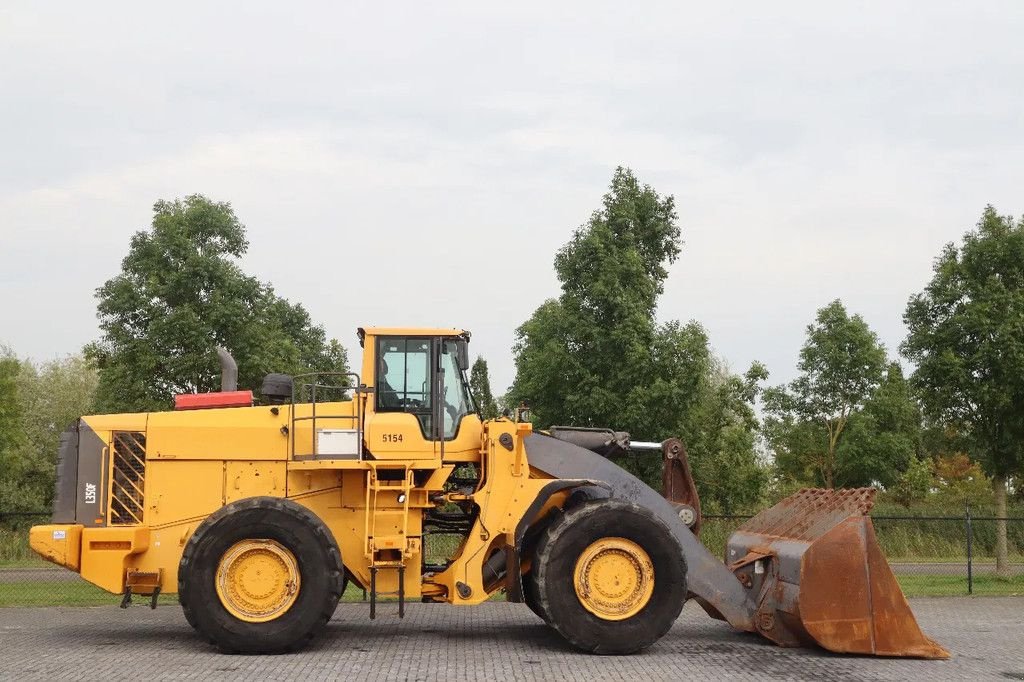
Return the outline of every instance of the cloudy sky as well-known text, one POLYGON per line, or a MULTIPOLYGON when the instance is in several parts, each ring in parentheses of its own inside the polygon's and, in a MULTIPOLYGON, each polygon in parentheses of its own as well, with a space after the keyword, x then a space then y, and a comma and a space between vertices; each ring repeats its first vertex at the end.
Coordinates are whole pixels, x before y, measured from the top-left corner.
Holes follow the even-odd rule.
POLYGON ((901 314, 909 295, 923 286, 939 248, 973 226, 987 202, 1005 213, 1024 213, 1024 3, 1020 2, 914 3, 397 3, 81 3, 4 2, 0 12, 0 342, 41 360, 74 351, 97 336, 93 290, 117 271, 131 234, 148 225, 154 200, 200 193, 233 203, 252 244, 242 266, 308 310, 353 352, 356 326, 374 324, 461 326, 474 331, 474 350, 488 358, 499 393, 514 376, 510 351, 515 327, 558 288, 551 267, 554 252, 599 203, 616 164, 628 165, 647 183, 677 198, 685 245, 660 306, 661 319, 697 319, 707 327, 716 350, 738 371, 760 358, 778 382, 791 378, 805 327, 817 308, 838 297, 864 316, 892 350, 903 336, 901 314))

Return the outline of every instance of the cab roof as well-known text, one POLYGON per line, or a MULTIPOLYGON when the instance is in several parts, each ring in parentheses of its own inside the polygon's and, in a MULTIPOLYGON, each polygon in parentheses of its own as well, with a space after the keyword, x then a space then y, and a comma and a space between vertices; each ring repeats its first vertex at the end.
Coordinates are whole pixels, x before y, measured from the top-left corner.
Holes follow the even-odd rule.
POLYGON ((361 327, 357 331, 361 346, 365 336, 442 336, 465 337, 467 340, 470 336, 470 331, 453 328, 431 328, 401 327, 361 327))

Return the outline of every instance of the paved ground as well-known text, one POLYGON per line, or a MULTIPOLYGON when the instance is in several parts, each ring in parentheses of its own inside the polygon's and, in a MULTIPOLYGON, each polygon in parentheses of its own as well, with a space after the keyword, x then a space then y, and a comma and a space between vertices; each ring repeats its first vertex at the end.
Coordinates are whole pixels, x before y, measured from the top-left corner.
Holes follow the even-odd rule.
POLYGON ((219 679, 486 680, 665 680, 702 679, 887 680, 1024 679, 1024 598, 941 598, 911 600, 923 628, 954 653, 950 661, 922 661, 838 656, 819 651, 776 648, 755 636, 734 633, 725 625, 707 618, 697 606, 689 603, 672 631, 650 650, 632 657, 585 656, 569 649, 522 605, 496 602, 473 608, 412 604, 404 621, 390 614, 395 604, 383 605, 384 616, 370 622, 365 604, 342 604, 323 637, 303 653, 274 657, 222 656, 195 636, 176 607, 161 607, 155 611, 139 606, 123 611, 115 607, 77 608, 0 608, 0 679, 219 679))

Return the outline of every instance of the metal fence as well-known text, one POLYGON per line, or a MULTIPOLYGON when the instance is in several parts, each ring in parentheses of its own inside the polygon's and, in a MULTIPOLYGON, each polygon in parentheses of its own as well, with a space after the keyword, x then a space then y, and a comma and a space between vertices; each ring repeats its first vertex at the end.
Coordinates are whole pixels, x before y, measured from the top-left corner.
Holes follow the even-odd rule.
MULTIPOLYGON (((897 578, 907 596, 982 595, 1024 595, 1024 517, 998 517, 974 514, 967 507, 962 516, 908 515, 871 515, 877 539, 897 578), (997 523, 1001 520, 1006 521, 1008 562, 1003 575, 997 574, 996 555, 997 523)), ((724 556, 728 536, 751 517, 746 515, 705 515, 701 539, 715 555, 724 556)))
MULTIPOLYGON (((969 509, 960 516, 872 516, 878 541, 907 596, 998 595, 1024 595, 1024 517, 1006 517, 1009 561, 1005 576, 998 575, 996 569, 996 517, 973 515, 969 509)), ((49 512, 0 512, 0 606, 87 605, 117 604, 121 599, 90 585, 73 572, 42 561, 28 548, 28 530, 31 525, 49 523, 49 512)), ((727 537, 750 517, 742 515, 705 515, 701 539, 716 556, 724 557, 727 537)), ((427 543, 431 561, 439 561, 453 539, 446 536, 427 543)), ((347 599, 362 599, 361 591, 351 587, 347 599)), ((161 596, 161 603, 176 603, 176 595, 161 596)))

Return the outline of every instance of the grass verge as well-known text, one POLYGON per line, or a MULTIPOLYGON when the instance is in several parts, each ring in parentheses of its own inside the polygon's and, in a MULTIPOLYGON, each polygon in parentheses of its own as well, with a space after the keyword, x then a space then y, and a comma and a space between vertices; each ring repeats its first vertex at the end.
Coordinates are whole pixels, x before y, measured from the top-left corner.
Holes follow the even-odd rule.
MULTIPOLYGON (((898 575, 897 580, 907 597, 938 596, 967 596, 967 576, 929 575, 898 575)), ((978 575, 973 578, 973 596, 1024 596, 1024 574, 1008 578, 1002 578, 992 575, 978 575)))
POLYGON ((0 583, 0 607, 9 606, 91 606, 115 604, 119 603, 120 597, 108 593, 84 581, 47 582, 29 581, 0 583))
MULTIPOLYGON (((94 606, 115 605, 120 603, 121 595, 113 595, 83 580, 52 582, 28 581, 6 582, 0 583, 0 607, 67 606, 94 606)), ((363 602, 363 591, 351 584, 342 597, 342 602, 363 602)), ((174 595, 160 595, 158 605, 178 605, 178 596, 174 595)), ((134 598, 133 605, 149 605, 149 597, 139 596, 134 598)), ((390 598, 377 600, 381 602, 396 601, 390 598)))
POLYGON ((22 559, 0 560, 0 569, 9 568, 52 568, 55 564, 36 558, 24 558, 22 559))

